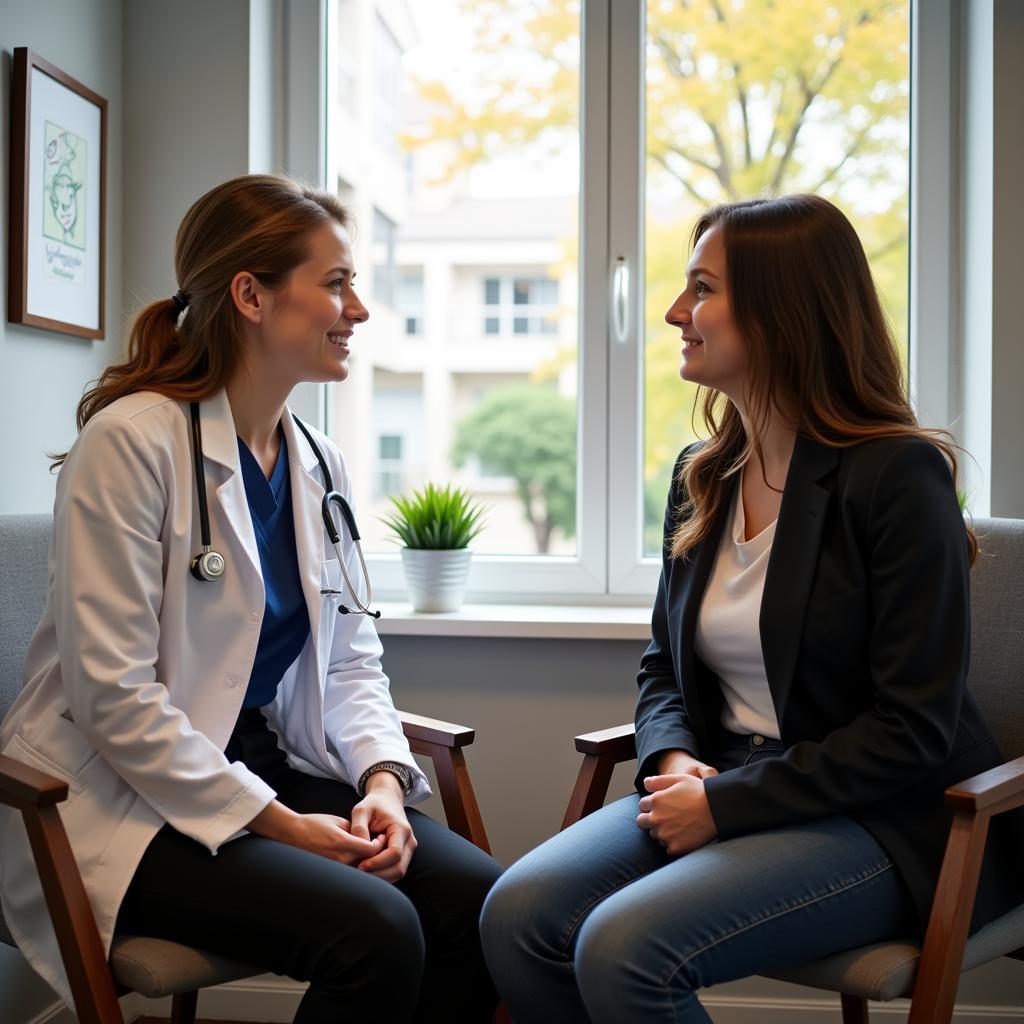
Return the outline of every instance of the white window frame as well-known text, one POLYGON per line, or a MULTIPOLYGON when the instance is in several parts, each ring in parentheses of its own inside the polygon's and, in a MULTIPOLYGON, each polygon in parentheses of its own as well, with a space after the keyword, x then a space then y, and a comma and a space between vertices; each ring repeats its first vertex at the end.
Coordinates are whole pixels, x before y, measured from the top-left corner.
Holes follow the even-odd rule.
MULTIPOLYGON (((649 602, 656 587, 661 560, 643 556, 643 275, 644 101, 643 63, 645 23, 645 0, 582 0, 579 321, 577 556, 475 556, 467 599, 528 603, 641 604, 649 602), (615 332, 612 325, 613 281, 618 267, 628 270, 629 286, 615 332)), ((911 0, 911 99, 910 378, 912 399, 925 424, 947 424, 954 418, 960 358, 952 331, 958 320, 958 189, 957 164, 959 68, 956 0, 911 0)), ((318 53, 320 139, 307 142, 307 153, 317 152, 320 183, 335 180, 328 165, 332 150, 326 86, 334 63, 333 2, 318 0, 319 44, 302 52, 297 70, 295 60, 313 19, 289 2, 288 114, 296 115, 295 102, 310 95, 292 83, 296 73, 310 77, 309 52, 318 53)), ((377 594, 400 597, 405 589, 397 554, 367 555, 377 594)), ((315 420, 330 431, 327 390, 321 385, 315 420)))

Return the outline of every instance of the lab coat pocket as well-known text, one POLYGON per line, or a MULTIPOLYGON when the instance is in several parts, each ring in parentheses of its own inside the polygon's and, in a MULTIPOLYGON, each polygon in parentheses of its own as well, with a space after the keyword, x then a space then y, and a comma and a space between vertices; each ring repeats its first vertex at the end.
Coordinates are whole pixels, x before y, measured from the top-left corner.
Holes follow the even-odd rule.
POLYGON ((325 660, 330 649, 339 614, 339 607, 344 601, 344 584, 338 559, 329 559, 321 563, 320 575, 321 583, 321 601, 318 642, 318 648, 321 654, 321 668, 327 664, 325 660))
MULTIPOLYGON (((322 591, 326 590, 341 591, 343 582, 339 561, 335 559, 327 559, 321 565, 320 575, 322 591)), ((325 594, 324 597, 332 597, 340 601, 341 593, 335 594, 325 594)))
POLYGON ((15 735, 4 753, 13 758, 48 775, 59 779, 67 783, 69 790, 69 799, 79 794, 84 788, 83 782, 73 774, 25 742, 20 735, 15 735))

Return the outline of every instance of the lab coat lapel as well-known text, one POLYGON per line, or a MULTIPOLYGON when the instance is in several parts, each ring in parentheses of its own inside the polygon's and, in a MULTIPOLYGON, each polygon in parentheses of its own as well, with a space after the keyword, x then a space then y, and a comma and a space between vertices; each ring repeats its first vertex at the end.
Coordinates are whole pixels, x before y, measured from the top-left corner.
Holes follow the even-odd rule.
MULTIPOLYGON (((256 540, 240 468, 236 431, 226 391, 222 391, 200 404, 204 464, 209 485, 221 477, 220 483, 215 483, 214 494, 240 548, 244 554, 251 574, 255 574, 262 587, 262 572, 256 540)), ((218 546, 213 537, 213 548, 218 546)))
POLYGON ((317 659, 322 671, 330 648, 320 642, 320 624, 323 601, 321 593, 321 566, 324 560, 325 538, 321 507, 325 489, 319 478, 320 473, 317 461, 307 440, 296 427, 291 411, 286 408, 281 420, 288 448, 290 483, 292 497, 294 526, 299 575, 309 614, 311 635, 317 647, 317 659))
POLYGON ((817 482, 838 463, 839 451, 798 434, 788 473, 766 574, 759 624, 766 673, 779 725, 783 728, 786 704, 796 668, 809 596, 817 564, 830 492, 817 482))

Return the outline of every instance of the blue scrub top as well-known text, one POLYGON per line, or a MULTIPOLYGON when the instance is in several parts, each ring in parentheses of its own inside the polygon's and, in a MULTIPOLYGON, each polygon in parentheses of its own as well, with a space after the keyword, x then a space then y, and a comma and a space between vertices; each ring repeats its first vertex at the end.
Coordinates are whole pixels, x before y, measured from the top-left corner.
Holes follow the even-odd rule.
POLYGON ((284 672, 298 656, 310 632, 308 611, 301 585, 297 558, 286 440, 281 430, 279 452, 271 477, 267 479, 252 453, 239 437, 238 444, 243 480, 255 534, 265 588, 265 609, 256 655, 243 706, 247 708, 260 707, 273 701, 284 672))

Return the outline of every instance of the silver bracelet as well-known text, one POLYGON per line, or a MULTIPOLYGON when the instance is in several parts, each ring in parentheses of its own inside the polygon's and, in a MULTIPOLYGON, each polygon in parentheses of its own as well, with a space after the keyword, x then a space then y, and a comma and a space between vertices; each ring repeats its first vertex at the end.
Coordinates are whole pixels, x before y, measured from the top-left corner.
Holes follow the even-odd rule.
POLYGON ((394 761, 381 761, 372 765, 361 775, 356 788, 360 797, 365 796, 365 786, 371 775, 379 771, 387 771, 397 777, 401 785, 404 796, 408 796, 413 786, 412 774, 408 766, 394 761))

